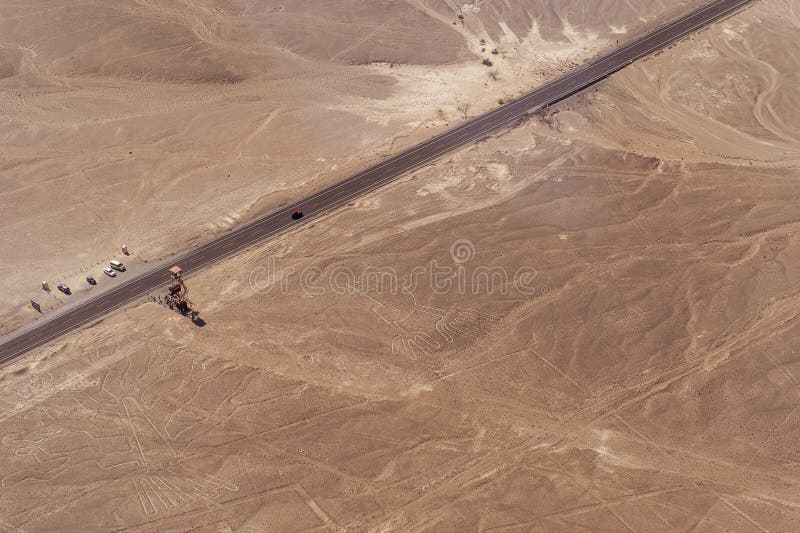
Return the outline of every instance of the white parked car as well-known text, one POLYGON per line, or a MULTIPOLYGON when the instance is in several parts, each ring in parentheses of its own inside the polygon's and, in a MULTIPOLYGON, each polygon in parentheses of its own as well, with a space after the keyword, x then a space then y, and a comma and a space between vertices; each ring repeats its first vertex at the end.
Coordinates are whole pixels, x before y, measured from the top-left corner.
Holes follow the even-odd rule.
POLYGON ((111 268, 109 267, 107 267, 103 269, 103 272, 110 277, 114 277, 116 276, 116 272, 111 268))

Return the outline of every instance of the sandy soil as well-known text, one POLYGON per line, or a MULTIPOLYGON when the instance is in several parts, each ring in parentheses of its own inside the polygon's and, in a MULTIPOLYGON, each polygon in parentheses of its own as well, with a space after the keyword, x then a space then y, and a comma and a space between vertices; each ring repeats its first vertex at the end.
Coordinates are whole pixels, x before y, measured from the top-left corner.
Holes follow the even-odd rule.
POLYGON ((5 370, 0 397, 0 485, 4 494, 0 526, 36 530, 112 529, 233 531, 340 530, 416 531, 427 530, 791 531, 800 528, 797 404, 800 397, 800 251, 798 195, 797 57, 784 44, 800 42, 800 21, 790 0, 764 0, 745 12, 613 77, 598 87, 503 135, 487 140, 271 244, 246 252, 189 280, 192 298, 208 323, 202 328, 152 303, 138 305, 46 348, 5 370))
POLYGON ((47 309, 60 306, 68 298, 38 290, 41 279, 85 289, 85 274, 100 275, 100 268, 126 244, 133 254, 128 263, 151 260, 188 247, 363 166, 375 159, 532 87, 635 32, 698 1, 668 2, 649 0, 622 2, 534 0, 512 3, 407 0, 255 2, 248 0, 127 0, 115 3, 60 1, 4 2, 0 10, 0 254, 1 334, 33 317, 28 300, 35 296, 47 309), (494 62, 490 69, 480 63, 485 57, 494 62))

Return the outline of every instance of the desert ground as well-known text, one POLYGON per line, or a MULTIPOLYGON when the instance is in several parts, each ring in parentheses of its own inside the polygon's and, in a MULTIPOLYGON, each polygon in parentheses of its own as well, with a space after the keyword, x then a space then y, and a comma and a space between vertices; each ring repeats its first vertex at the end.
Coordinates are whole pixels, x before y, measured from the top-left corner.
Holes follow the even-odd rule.
MULTIPOLYGON (((745 11, 617 74, 525 123, 459 152, 322 219, 189 278, 190 296, 206 321, 204 328, 151 302, 134 305, 7 366, 0 378, 0 529, 40 531, 109 530, 291 531, 296 530, 413 531, 795 531, 800 529, 800 361, 799 110, 800 11, 791 0, 761 0, 745 11)), ((387 108, 425 84, 412 78, 394 83, 370 111, 390 117, 377 127, 350 92, 335 97, 353 106, 341 120, 353 129, 320 131, 318 156, 344 168, 367 159, 389 132, 419 113, 408 139, 420 134, 444 101, 431 100, 431 108, 387 108)), ((227 95, 219 100, 220 121, 200 115, 190 128, 173 124, 178 147, 141 137, 133 151, 157 160, 189 162, 193 152, 217 174, 240 160, 261 170, 256 145, 288 159, 268 140, 274 121, 245 144, 251 159, 211 154, 226 145, 187 140, 212 124, 235 122, 227 95)), ((197 185, 210 175, 188 170, 157 185, 166 197, 186 188, 199 196, 193 218, 206 216, 219 196, 197 185)), ((571 17, 639 19, 635 10, 614 12, 608 3, 571 2, 571 17)), ((304 63, 327 53, 298 37, 261 30, 304 63)), ((18 155, 27 178, 56 166, 55 156, 18 155)), ((487 2, 468 24, 525 18, 487 2)), ((457 58, 469 48, 456 39, 437 69, 458 78, 457 58)), ((234 191, 265 185, 254 172, 231 172, 234 191)), ((295 154, 318 177, 296 184, 298 192, 328 179, 324 166, 295 154)), ((554 3, 538 24, 564 28, 565 12, 554 3)), ((451 3, 407 4, 433 18, 451 3)), ((242 106, 240 141, 254 119, 242 106)), ((555 49, 573 42, 541 31, 555 49)), ((162 228, 145 242, 169 242, 168 228, 162 228)), ((298 122, 287 120, 276 132, 294 132, 298 122)), ((287 19, 309 12, 301 1, 287 19)), ((111 157, 111 145, 89 158, 111 157)), ((108 131, 94 139, 99 147, 112 136, 108 131)), ((375 89, 364 79, 349 88, 375 89)), ((44 115, 75 112, 55 106, 44 115)), ((144 211, 151 186, 137 204, 144 211)))
POLYGON ((28 300, 35 297, 48 312, 87 295, 86 274, 102 279, 101 268, 127 244, 133 267, 193 246, 430 135, 439 130, 531 88, 641 30, 697 4, 700 0, 664 1, 529 0, 511 3, 481 2, 458 4, 439 0, 301 1, 201 0, 44 1, 4 2, 0 9, 0 241, 0 294, 0 334, 34 319, 28 300), (39 291, 41 280, 70 283, 76 294, 72 297, 39 291))

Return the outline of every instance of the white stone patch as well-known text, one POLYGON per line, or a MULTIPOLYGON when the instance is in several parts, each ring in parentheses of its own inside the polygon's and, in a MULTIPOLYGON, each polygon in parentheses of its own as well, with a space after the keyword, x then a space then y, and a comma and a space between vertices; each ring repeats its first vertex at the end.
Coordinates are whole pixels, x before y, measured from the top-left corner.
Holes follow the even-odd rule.
POLYGON ((510 28, 505 22, 499 22, 498 24, 503 32, 503 36, 499 39, 502 43, 511 44, 520 44, 520 39, 510 28))
POLYGON ((433 391, 433 386, 430 384, 417 384, 409 388, 402 396, 410 397, 415 398, 413 397, 418 397, 421 393, 425 392, 429 392, 433 391))
POLYGON ((725 35, 734 39, 741 39, 741 35, 735 31, 732 27, 726 25, 723 29, 723 32, 725 35))
POLYGON ((508 164, 492 162, 486 165, 486 169, 490 179, 489 188, 497 192, 505 192, 511 180, 511 177, 508 164))
POLYGON ((690 53, 686 56, 690 60, 699 60, 705 62, 711 62, 717 60, 720 56, 719 52, 708 42, 705 42, 699 46, 692 47, 690 53))

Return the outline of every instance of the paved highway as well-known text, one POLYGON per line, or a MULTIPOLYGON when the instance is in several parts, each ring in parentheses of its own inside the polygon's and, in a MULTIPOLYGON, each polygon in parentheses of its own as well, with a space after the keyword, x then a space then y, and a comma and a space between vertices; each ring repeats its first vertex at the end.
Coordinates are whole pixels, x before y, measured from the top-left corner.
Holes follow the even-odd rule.
MULTIPOLYGON (((291 227, 323 214, 437 159, 446 153, 487 136, 521 119, 540 108, 556 103, 586 88, 637 60, 669 45, 687 35, 742 8, 753 0, 717 0, 619 47, 605 56, 584 65, 503 106, 465 122, 382 162, 360 172, 341 182, 325 188, 294 204, 256 220, 175 258, 174 264, 179 264, 188 275, 207 265, 281 233, 291 227), (293 221, 289 214, 294 210, 301 210, 306 216, 299 221, 293 221)), ((8 335, 0 345, 0 365, 5 365, 32 349, 44 345, 66 333, 96 320, 114 310, 168 283, 169 275, 165 268, 160 268, 135 277, 91 299, 24 330, 8 335)))

